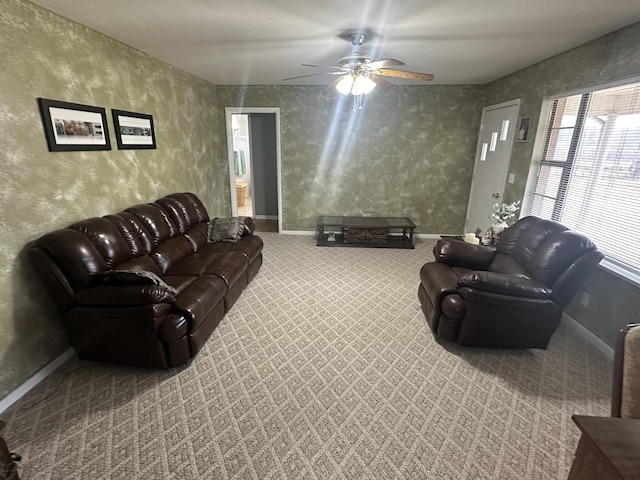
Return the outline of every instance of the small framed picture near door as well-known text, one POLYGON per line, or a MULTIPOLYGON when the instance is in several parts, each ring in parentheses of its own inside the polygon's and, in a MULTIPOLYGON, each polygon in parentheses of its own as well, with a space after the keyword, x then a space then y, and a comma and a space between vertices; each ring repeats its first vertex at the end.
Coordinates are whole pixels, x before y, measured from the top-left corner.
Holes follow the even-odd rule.
POLYGON ((155 149, 156 145, 153 119, 152 115, 119 110, 112 110, 112 113, 118 149, 155 149))
POLYGON ((42 98, 37 98, 45 135, 49 151, 111 150, 105 109, 103 108, 42 98))
POLYGON ((516 142, 528 142, 529 140, 530 130, 532 118, 531 116, 527 116, 523 117, 520 117, 518 121, 516 133, 516 142))

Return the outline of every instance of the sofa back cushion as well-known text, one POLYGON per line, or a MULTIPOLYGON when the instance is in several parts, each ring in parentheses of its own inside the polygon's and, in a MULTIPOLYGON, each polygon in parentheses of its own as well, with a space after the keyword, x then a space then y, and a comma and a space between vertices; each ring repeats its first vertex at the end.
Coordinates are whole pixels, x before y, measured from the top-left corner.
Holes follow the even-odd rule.
MULTIPOLYGON (((149 203, 128 208, 125 211, 132 214, 139 220, 146 231, 148 231, 153 241, 154 248, 149 254, 163 275, 165 273, 187 256, 195 251, 195 248, 191 241, 184 236, 180 231, 180 227, 172 221, 172 215, 158 203, 149 203)), ((183 216, 177 215, 184 220, 183 225, 187 222, 183 216)))
POLYGON ((56 296, 54 300, 58 301, 57 295, 71 297, 74 292, 95 284, 99 281, 107 267, 103 258, 94 245, 86 236, 76 230, 65 228, 43 235, 30 246, 30 252, 36 267, 41 273, 46 283, 55 286, 56 296))
POLYGON ((105 264, 108 269, 112 268, 116 265, 125 261, 132 257, 131 250, 115 224, 104 218, 93 217, 73 224, 68 228, 77 231, 87 238, 103 259, 105 264))
POLYGON ((155 203, 159 204, 167 213, 171 221, 177 226, 180 233, 183 234, 187 232, 194 226, 199 223, 208 221, 208 216, 204 207, 197 197, 184 193, 176 193, 158 199, 155 203))
POLYGON ((178 228, 170 220, 166 211, 160 205, 153 203, 148 203, 129 207, 124 211, 133 214, 139 220, 146 231, 150 234, 154 247, 174 236, 178 235, 178 228))
POLYGON ((192 245, 194 251, 198 251, 199 249, 207 244, 206 233, 206 225, 209 220, 209 216, 204 205, 196 195, 192 193, 187 192, 185 193, 176 193, 168 195, 157 200, 156 203, 160 204, 168 214, 173 223, 177 225, 179 230, 192 245))
POLYGON ((141 223, 133 215, 122 212, 130 218, 125 218, 121 215, 109 215, 102 217, 115 225, 123 239, 128 245, 131 256, 136 257, 150 252, 153 247, 150 235, 143 228, 141 223), (130 221, 133 220, 133 225, 130 221), (141 229, 143 232, 141 236, 141 229))

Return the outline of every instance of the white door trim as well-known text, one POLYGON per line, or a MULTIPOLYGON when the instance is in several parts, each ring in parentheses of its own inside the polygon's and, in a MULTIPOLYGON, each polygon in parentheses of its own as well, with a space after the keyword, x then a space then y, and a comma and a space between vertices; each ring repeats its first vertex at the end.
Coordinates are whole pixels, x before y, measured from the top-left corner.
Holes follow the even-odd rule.
POLYGON ((277 174, 278 231, 282 231, 282 200, 281 161, 280 132, 280 107, 225 107, 226 130, 227 138, 227 148, 229 171, 230 191, 231 199, 232 215, 237 215, 237 198, 235 186, 235 168, 233 154, 233 139, 232 114, 238 114, 263 113, 274 113, 276 122, 276 150, 277 174))

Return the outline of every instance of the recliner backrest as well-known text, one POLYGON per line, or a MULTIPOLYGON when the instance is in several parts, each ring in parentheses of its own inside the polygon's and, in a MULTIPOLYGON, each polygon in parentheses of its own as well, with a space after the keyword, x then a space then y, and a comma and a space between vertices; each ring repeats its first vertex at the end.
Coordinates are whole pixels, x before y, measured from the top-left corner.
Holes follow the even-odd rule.
MULTIPOLYGON (((557 222, 543 219, 533 216, 527 216, 519 220, 512 226, 505 230, 496 247, 496 258, 490 267, 491 271, 500 271, 499 266, 508 265, 510 270, 517 270, 512 262, 507 262, 502 256, 508 256, 522 267, 527 276, 549 286, 553 286, 557 279, 561 277, 578 258, 590 252, 598 251, 595 244, 585 236, 557 222)), ((511 271, 503 273, 516 273, 511 271)))

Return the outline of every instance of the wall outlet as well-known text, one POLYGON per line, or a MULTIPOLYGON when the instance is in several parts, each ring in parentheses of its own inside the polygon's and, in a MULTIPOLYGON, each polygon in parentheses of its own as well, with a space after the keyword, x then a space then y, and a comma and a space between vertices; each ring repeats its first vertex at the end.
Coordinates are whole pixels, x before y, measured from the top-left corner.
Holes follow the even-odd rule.
POLYGON ((588 307, 590 302, 590 294, 586 292, 583 292, 582 295, 581 299, 580 304, 585 307, 588 307))
POLYGON ((508 183, 513 184, 515 181, 515 174, 511 173, 508 176, 508 183))

